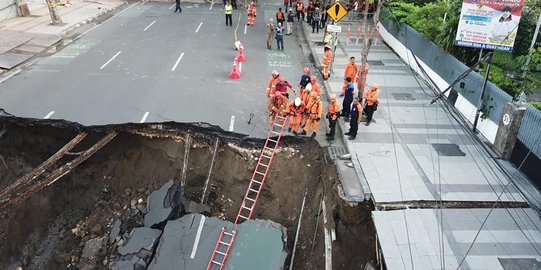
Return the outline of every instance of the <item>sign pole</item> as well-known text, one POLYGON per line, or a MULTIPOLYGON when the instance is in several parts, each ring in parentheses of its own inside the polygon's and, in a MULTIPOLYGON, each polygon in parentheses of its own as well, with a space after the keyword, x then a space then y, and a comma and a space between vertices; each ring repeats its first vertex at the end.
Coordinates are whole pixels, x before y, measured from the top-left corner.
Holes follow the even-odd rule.
POLYGON ((485 90, 489 75, 492 62, 492 56, 493 52, 494 51, 490 50, 488 51, 487 68, 484 79, 481 92, 477 106, 477 109, 473 125, 473 132, 476 133, 478 132, 477 127, 478 121, 480 114, 483 102, 485 90))

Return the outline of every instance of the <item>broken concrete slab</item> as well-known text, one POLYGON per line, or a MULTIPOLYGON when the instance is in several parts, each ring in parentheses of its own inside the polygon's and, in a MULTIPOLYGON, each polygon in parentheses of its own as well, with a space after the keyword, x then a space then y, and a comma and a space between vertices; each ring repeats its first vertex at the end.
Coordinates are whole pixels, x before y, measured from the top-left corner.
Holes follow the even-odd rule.
POLYGON ((180 205, 181 199, 182 194, 180 188, 172 180, 167 181, 161 188, 152 192, 148 197, 147 204, 147 208, 148 212, 144 218, 144 225, 147 227, 158 227, 164 224, 171 216, 176 208, 180 205))
MULTIPOLYGON (((213 217, 209 218, 199 214, 188 214, 178 219, 168 221, 153 259, 148 268, 149 270, 174 269, 182 270, 206 268, 220 234, 221 228, 226 227, 230 232, 234 227, 233 223, 213 217)), ((272 270, 283 269, 287 253, 285 249, 286 230, 283 226, 269 221, 251 220, 237 226, 237 237, 234 243, 225 269, 253 269, 272 270)))
POLYGON ((211 209, 210 206, 203 204, 197 203, 188 199, 184 197, 182 197, 181 201, 183 206, 186 213, 199 213, 197 214, 206 213, 211 213, 211 209))
POLYGON ((141 259, 134 255, 127 255, 129 256, 125 256, 118 261, 113 269, 118 270, 142 270, 146 269, 146 263, 141 259))
POLYGON ((113 226, 109 235, 109 239, 110 243, 114 243, 116 239, 120 232, 120 227, 122 223, 119 219, 116 219, 116 220, 113 225, 113 226))
POLYGON ((103 245, 104 239, 103 237, 99 238, 95 238, 91 239, 86 242, 82 252, 82 256, 83 258, 92 259, 96 256, 103 245))
POLYGON ((133 229, 127 242, 124 246, 119 249, 119 254, 122 255, 137 254, 143 249, 149 251, 153 250, 157 241, 160 237, 162 233, 162 230, 153 229, 146 227, 141 227, 133 229))

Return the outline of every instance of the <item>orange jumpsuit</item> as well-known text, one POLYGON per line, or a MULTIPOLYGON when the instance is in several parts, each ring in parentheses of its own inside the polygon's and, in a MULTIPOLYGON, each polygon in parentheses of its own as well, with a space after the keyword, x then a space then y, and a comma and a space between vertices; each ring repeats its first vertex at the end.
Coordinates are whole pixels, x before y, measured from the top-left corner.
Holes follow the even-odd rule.
POLYGON ((312 84, 312 88, 311 92, 315 92, 319 95, 321 95, 321 91, 320 86, 317 82, 315 83, 310 83, 312 84))
POLYGON ((274 94, 276 85, 279 81, 279 77, 273 78, 275 77, 271 77, 268 83, 268 85, 266 89, 266 96, 269 97, 271 96, 271 93, 274 94))
POLYGON ((323 71, 323 78, 325 79, 329 78, 329 68, 333 58, 333 54, 331 49, 327 49, 323 57, 322 63, 323 71))
POLYGON ((348 77, 351 79, 351 82, 354 82, 356 77, 358 68, 357 64, 349 62, 346 66, 345 72, 344 75, 344 80, 342 89, 341 94, 344 94, 348 84, 350 83, 346 81, 347 76, 348 77))
POLYGON ((289 104, 288 103, 287 112, 289 116, 289 127, 292 128, 295 133, 297 133, 303 118, 303 114, 305 109, 305 105, 302 101, 299 107, 295 106, 294 101, 293 99, 289 104))
POLYGON ((269 99, 268 109, 271 122, 273 122, 277 114, 278 115, 286 117, 287 113, 287 109, 288 101, 287 97, 283 96, 279 97, 274 96, 269 99))
POLYGON ((313 124, 313 133, 317 133, 319 126, 319 121, 321 118, 323 110, 323 104, 321 100, 319 95, 315 92, 313 90, 310 94, 309 102, 307 106, 306 107, 306 123, 304 129, 305 133, 309 131, 312 124, 313 124))
POLYGON ((248 8, 248 14, 247 25, 251 25, 253 26, 255 21, 256 13, 256 6, 254 5, 250 5, 248 8))

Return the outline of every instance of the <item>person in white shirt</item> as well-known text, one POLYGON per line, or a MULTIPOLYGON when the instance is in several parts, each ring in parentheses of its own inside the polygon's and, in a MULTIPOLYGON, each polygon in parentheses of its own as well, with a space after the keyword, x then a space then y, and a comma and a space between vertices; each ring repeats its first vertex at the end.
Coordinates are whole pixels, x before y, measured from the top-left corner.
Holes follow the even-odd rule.
POLYGON ((512 10, 510 6, 505 6, 502 10, 501 16, 494 20, 491 32, 493 38, 502 41, 510 39, 514 39, 514 35, 509 33, 515 32, 518 24, 514 19, 512 15, 512 10))

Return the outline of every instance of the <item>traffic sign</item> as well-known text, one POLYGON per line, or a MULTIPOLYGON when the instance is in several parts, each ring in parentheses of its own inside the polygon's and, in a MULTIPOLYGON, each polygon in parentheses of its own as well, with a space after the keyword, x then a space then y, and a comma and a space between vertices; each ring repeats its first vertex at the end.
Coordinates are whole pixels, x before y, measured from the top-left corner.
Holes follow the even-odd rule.
POLYGON ((340 2, 336 2, 336 3, 332 5, 329 9, 326 10, 327 14, 336 22, 340 21, 348 12, 347 11, 340 2))
POLYGON ((327 27, 327 31, 337 33, 341 33, 341 26, 328 24, 327 27))

